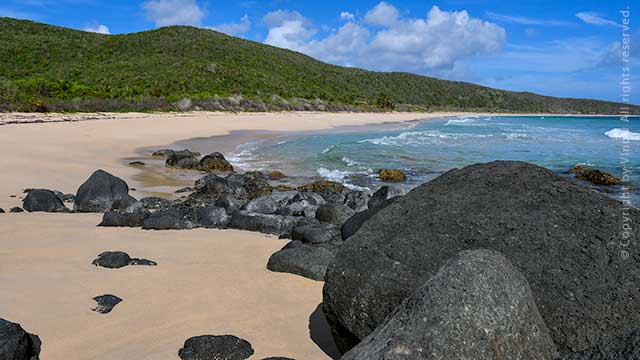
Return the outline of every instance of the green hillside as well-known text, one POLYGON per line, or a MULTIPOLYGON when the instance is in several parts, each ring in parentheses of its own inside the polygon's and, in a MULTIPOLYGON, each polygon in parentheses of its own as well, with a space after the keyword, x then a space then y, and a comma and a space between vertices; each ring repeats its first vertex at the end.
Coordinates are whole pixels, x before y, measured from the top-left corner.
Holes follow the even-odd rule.
POLYGON ((108 110, 173 110, 180 99, 189 98, 192 102, 183 102, 182 107, 198 107, 206 109, 260 110, 273 109, 350 109, 355 106, 363 109, 472 110, 516 112, 598 113, 618 113, 619 104, 590 100, 564 99, 541 96, 529 93, 496 90, 467 83, 447 81, 405 73, 380 73, 326 64, 299 53, 229 36, 213 31, 190 27, 174 27, 123 35, 103 35, 8 18, 0 19, 0 110, 77 110, 81 111, 108 110))

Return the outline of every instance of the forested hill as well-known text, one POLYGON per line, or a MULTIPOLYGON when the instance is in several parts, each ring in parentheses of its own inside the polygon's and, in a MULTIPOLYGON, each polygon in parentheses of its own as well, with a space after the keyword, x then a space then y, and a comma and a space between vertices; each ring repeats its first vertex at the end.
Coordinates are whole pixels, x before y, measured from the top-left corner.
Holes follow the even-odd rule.
MULTIPOLYGON (((10 18, 0 18, 0 110, 44 111, 49 110, 72 110, 76 111, 202 109, 227 110, 367 110, 386 109, 431 111, 438 110, 475 110, 482 111, 605 114, 618 114, 620 104, 591 100, 554 98, 530 93, 502 91, 467 83, 448 81, 406 73, 383 73, 330 65, 299 53, 229 36, 210 30, 180 26, 122 35, 103 35, 10 18)), ((640 108, 634 107, 634 113, 640 113, 640 108)))

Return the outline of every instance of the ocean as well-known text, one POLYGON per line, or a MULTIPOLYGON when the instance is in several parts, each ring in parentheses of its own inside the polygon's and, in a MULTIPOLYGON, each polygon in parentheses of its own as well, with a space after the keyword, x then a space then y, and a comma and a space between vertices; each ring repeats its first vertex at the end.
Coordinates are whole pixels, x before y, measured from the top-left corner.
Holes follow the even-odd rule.
MULTIPOLYGON (((408 181, 400 185, 410 188, 429 180, 451 169, 477 163, 499 160, 519 160, 534 163, 564 175, 569 168, 581 164, 594 166, 619 176, 623 176, 623 164, 631 173, 630 178, 634 187, 640 187, 640 118, 630 118, 628 123, 613 117, 498 116, 465 116, 433 119, 402 124, 386 124, 375 126, 345 128, 313 133, 282 134, 264 140, 242 144, 229 156, 233 164, 247 170, 281 170, 288 174, 303 177, 319 177, 343 183, 351 188, 373 190, 382 185, 375 173, 380 168, 403 169, 408 175, 408 181)), ((633 197, 638 199, 638 190, 633 197)))

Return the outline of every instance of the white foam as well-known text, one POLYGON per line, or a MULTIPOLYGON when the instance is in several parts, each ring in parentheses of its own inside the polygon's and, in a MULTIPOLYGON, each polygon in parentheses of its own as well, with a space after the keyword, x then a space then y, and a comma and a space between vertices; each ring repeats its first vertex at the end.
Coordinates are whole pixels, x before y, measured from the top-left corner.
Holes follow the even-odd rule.
POLYGON ((444 133, 437 130, 433 130, 429 131, 409 132, 402 133, 396 136, 387 136, 379 138, 361 140, 359 143, 370 143, 375 145, 390 146, 422 145, 427 144, 436 144, 441 143, 445 140, 453 140, 463 138, 483 138, 490 137, 493 135, 460 133, 444 133))
POLYGON ((640 133, 638 133, 632 132, 627 129, 613 128, 615 129, 610 130, 605 133, 606 136, 613 139, 618 139, 634 141, 640 141, 640 133))
POLYGON ((349 176, 353 174, 352 172, 337 170, 330 170, 326 168, 322 167, 321 167, 317 169, 317 173, 322 177, 328 180, 336 182, 342 182, 349 176))
POLYGON ((341 160, 342 161, 348 166, 350 167, 354 166, 358 166, 360 164, 357 161, 350 159, 347 157, 342 157, 341 160))

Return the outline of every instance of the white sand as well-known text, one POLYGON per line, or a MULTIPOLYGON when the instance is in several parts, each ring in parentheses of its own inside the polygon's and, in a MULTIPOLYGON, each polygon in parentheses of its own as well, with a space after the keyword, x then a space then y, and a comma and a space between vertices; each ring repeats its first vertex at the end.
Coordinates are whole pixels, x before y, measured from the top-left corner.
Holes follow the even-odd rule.
MULTIPOLYGON (((322 283, 287 274, 271 273, 265 267, 268 257, 286 243, 273 237, 236 231, 205 230, 152 232, 135 229, 96 228, 101 216, 97 214, 25 214, 0 214, 0 317, 22 324, 25 329, 41 336, 43 360, 100 359, 177 359, 177 351, 188 337, 205 334, 232 334, 250 341, 256 351, 255 359, 271 356, 286 356, 303 360, 329 358, 313 340, 309 328, 309 319, 322 299, 322 283), (124 250, 132 256, 148 258, 160 262, 158 267, 128 267, 114 271, 89 265, 98 253, 108 250, 124 250), (102 315, 89 310, 95 305, 91 297, 111 293, 125 299, 110 314, 102 315)), ((94 170, 101 168, 123 178, 132 186, 139 186, 133 179, 138 170, 123 164, 120 159, 135 155, 137 148, 170 144, 177 140, 226 134, 232 130, 310 130, 336 126, 411 120, 453 114, 337 114, 317 113, 251 114, 190 113, 186 114, 105 114, 98 116, 103 120, 10 125, 0 126, 0 208, 19 206, 22 189, 42 187, 72 193, 94 170)), ((39 120, 42 115, 20 114, 0 114, 0 122, 39 120)), ((328 335, 321 321, 315 321, 313 339, 326 339, 328 335)), ((46 115, 46 120, 81 119, 87 115, 46 115)))

